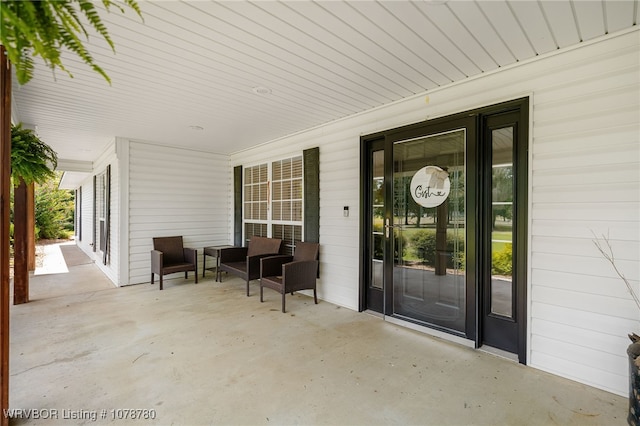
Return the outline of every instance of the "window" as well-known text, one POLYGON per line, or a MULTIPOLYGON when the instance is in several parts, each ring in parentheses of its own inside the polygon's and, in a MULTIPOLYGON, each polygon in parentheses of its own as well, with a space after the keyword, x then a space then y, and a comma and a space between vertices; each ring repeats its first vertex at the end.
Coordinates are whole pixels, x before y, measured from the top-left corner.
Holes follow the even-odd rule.
POLYGON ((244 214, 244 229, 245 241, 250 239, 253 236, 267 236, 268 202, 268 173, 266 164, 263 164, 246 168, 244 172, 244 200, 243 204, 244 214))
POLYGON ((76 221, 75 230, 77 238, 78 236, 78 241, 82 241, 82 186, 80 186, 78 190, 76 190, 75 200, 76 206, 74 210, 75 217, 76 221))
POLYGON ((272 207, 272 236, 283 240, 285 245, 284 252, 288 254, 292 253, 295 242, 302 240, 302 226, 303 192, 302 188, 303 180, 303 173, 302 156, 279 161, 272 162, 272 180, 273 184, 272 207))
POLYGON ((103 260, 103 264, 108 264, 109 260, 110 217, 111 168, 109 164, 104 172, 98 175, 94 175, 93 184, 94 189, 93 208, 93 250, 95 253, 98 249, 102 254, 103 260))
POLYGON ((104 201, 105 191, 105 173, 93 176, 93 251, 95 252, 103 247, 104 237, 104 231, 103 227, 104 219, 104 209, 105 205, 104 201))
POLYGON ((263 164, 258 166, 250 167, 245 169, 245 181, 244 192, 245 196, 244 205, 244 216, 245 220, 258 221, 267 221, 267 215, 268 191, 267 165, 263 164))
POLYGON ((260 236, 284 239, 284 253, 291 254, 296 241, 302 241, 303 219, 303 160, 301 156, 275 161, 269 164, 262 164, 245 168, 243 189, 244 195, 243 209, 244 227, 244 240, 248 240, 253 236, 260 236))

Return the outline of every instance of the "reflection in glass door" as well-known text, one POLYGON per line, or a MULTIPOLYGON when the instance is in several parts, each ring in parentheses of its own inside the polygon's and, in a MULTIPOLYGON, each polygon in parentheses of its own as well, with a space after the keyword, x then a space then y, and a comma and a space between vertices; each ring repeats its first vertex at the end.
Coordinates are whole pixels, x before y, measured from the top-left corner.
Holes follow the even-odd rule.
POLYGON ((491 158, 492 162, 491 185, 491 248, 490 253, 491 265, 490 298, 489 309, 492 314, 513 318, 513 282, 512 278, 513 264, 513 214, 514 192, 513 157, 513 126, 495 129, 491 131, 491 158))
POLYGON ((371 240, 371 269, 370 285, 374 288, 383 290, 383 272, 384 250, 383 226, 385 209, 384 198, 384 150, 372 151, 372 166, 373 174, 371 184, 371 199, 372 201, 371 206, 372 210, 371 215, 371 229, 372 233, 371 240))
POLYGON ((366 294, 364 303, 367 309, 381 313, 385 312, 384 306, 385 298, 384 291, 385 281, 385 252, 386 240, 384 236, 384 218, 386 213, 385 190, 385 159, 384 140, 379 139, 370 143, 363 161, 367 163, 367 173, 365 183, 366 192, 364 196, 366 208, 365 210, 366 222, 364 227, 366 235, 365 239, 366 255, 366 265, 362 265, 366 275, 366 294))
POLYGON ((483 312, 481 344, 519 354, 519 359, 524 360, 522 333, 519 328, 522 324, 524 281, 523 273, 517 273, 517 265, 521 268, 525 260, 521 258, 516 264, 519 254, 524 252, 522 246, 523 224, 520 206, 524 205, 526 187, 523 188, 523 179, 518 177, 518 151, 522 157, 522 150, 517 150, 518 132, 518 115, 513 113, 488 117, 486 121, 485 136, 485 160, 487 164, 485 176, 486 207, 483 221, 486 232, 485 245, 482 251, 484 267, 483 278, 483 312))
POLYGON ((465 332, 466 299, 465 274, 465 161, 466 129, 452 131, 396 142, 393 147, 393 225, 386 227, 387 236, 393 229, 393 310, 394 314, 461 333, 465 332))

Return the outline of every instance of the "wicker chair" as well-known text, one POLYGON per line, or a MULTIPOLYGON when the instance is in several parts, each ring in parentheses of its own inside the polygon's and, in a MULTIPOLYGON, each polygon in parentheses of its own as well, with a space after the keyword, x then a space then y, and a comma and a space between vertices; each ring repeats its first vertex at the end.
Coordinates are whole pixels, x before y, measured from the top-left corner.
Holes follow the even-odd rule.
POLYGON ((263 288, 266 287, 277 291, 281 294, 282 302, 282 312, 285 313, 285 294, 289 292, 293 294, 294 291, 309 289, 313 290, 315 304, 317 304, 316 281, 318 271, 319 243, 298 242, 295 247, 294 256, 288 256, 284 255, 268 257, 261 259, 260 287, 260 301, 263 302, 263 288))
MULTIPOLYGON (((253 236, 250 240, 247 247, 236 247, 224 248, 220 250, 220 265, 219 270, 227 272, 243 278, 246 282, 246 295, 250 296, 249 282, 260 277, 260 259, 264 257, 277 255, 281 253, 282 243, 281 239, 253 236)), ((222 275, 219 280, 222 281, 222 275)))
POLYGON ((153 238, 153 244, 154 248, 151 252, 151 284, 154 284, 154 273, 160 276, 159 289, 163 291, 163 276, 172 273, 185 272, 185 280, 188 276, 188 271, 194 271, 195 275, 195 283, 198 284, 197 261, 197 250, 190 248, 184 248, 182 236, 175 236, 173 237, 157 237, 153 238))

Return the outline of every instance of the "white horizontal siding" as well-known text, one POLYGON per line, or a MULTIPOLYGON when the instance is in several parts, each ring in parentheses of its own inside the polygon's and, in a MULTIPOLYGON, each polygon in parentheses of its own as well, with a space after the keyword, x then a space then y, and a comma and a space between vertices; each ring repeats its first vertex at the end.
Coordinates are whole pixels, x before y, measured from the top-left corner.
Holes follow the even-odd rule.
POLYGON ((115 150, 115 143, 110 143, 103 153, 93 164, 93 170, 90 176, 81 183, 82 193, 81 219, 82 223, 82 236, 76 243, 94 262, 114 284, 120 285, 121 281, 119 266, 120 266, 121 253, 119 249, 120 241, 120 235, 118 231, 120 226, 120 180, 119 165, 115 150), (93 182, 94 176, 104 173, 109 164, 111 168, 110 223, 109 257, 107 265, 103 264, 103 256, 98 246, 94 252, 94 243, 99 244, 94 238, 94 231, 97 239, 99 229, 94 230, 94 191, 93 182))
POLYGON ((78 247, 82 249, 85 253, 89 254, 93 252, 93 223, 92 225, 93 217, 93 178, 91 175, 81 183, 82 193, 82 200, 80 216, 81 216, 81 233, 76 241, 78 247))
POLYGON ((639 133, 640 95, 640 54, 638 30, 615 37, 611 37, 565 52, 546 56, 457 84, 415 97, 231 155, 231 165, 247 165, 287 156, 313 146, 320 146, 320 217, 321 273, 319 292, 322 299, 354 309, 358 307, 359 158, 360 136, 428 119, 447 115, 524 96, 531 96, 530 231, 529 293, 528 297, 529 365, 620 394, 626 393, 626 332, 637 331, 640 316, 621 281, 597 252, 592 242, 593 233, 609 233, 621 267, 637 288, 640 268, 640 149, 639 133), (342 208, 350 205, 350 217, 344 219, 342 208))
POLYGON ((183 236, 185 246, 198 249, 199 265, 202 265, 202 247, 227 243, 229 232, 229 195, 231 191, 231 174, 228 157, 222 155, 131 141, 128 147, 128 171, 129 175, 128 198, 128 253, 129 271, 128 284, 150 282, 150 253, 153 237, 179 235, 183 236))
POLYGON ((120 273, 120 268, 121 254, 119 250, 120 242, 120 234, 118 231, 120 227, 120 210, 119 206, 120 202, 120 185, 119 162, 114 160, 111 164, 111 169, 110 173, 111 179, 110 209, 109 254, 107 265, 103 265, 102 259, 95 261, 104 269, 108 276, 112 277, 112 281, 118 285, 122 284, 120 273))
POLYGON ((640 60, 637 32, 585 50, 585 61, 577 61, 558 72, 568 77, 557 82, 551 74, 547 83, 536 90, 534 97, 532 223, 530 358, 531 365, 620 394, 626 393, 628 368, 625 350, 628 344, 627 333, 638 330, 639 309, 631 300, 625 285, 599 253, 593 243, 594 234, 608 234, 611 239, 618 266, 637 290, 640 277, 640 149, 639 130, 640 98, 640 60), (554 309, 554 316, 547 315, 550 307, 554 309))

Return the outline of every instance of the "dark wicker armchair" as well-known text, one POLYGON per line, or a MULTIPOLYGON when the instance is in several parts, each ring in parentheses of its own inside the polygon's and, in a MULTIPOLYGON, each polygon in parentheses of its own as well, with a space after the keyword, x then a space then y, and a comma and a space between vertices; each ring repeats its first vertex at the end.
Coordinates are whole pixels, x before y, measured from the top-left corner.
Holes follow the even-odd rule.
POLYGON ((197 261, 197 250, 190 248, 184 248, 182 236, 175 236, 173 237, 157 237, 153 238, 153 244, 154 248, 151 252, 151 284, 154 284, 154 274, 159 275, 159 289, 163 291, 163 276, 171 273, 184 272, 186 280, 189 271, 194 271, 195 275, 195 283, 198 284, 197 261))
POLYGON ((285 313, 285 294, 289 292, 293 294, 294 291, 309 289, 313 290, 315 304, 317 304, 316 281, 318 271, 319 243, 298 242, 295 247, 294 256, 288 256, 284 255, 268 257, 261 259, 260 289, 260 301, 263 302, 263 288, 266 287, 277 291, 281 294, 282 302, 282 312, 285 313))
MULTIPOLYGON (((282 239, 252 236, 247 247, 238 247, 224 248, 220 250, 220 265, 219 269, 243 278, 246 282, 246 295, 249 296, 250 292, 249 282, 260 277, 260 259, 264 257, 277 255, 281 253, 282 243, 282 239)), ((219 280, 222 281, 221 275, 219 280)))

